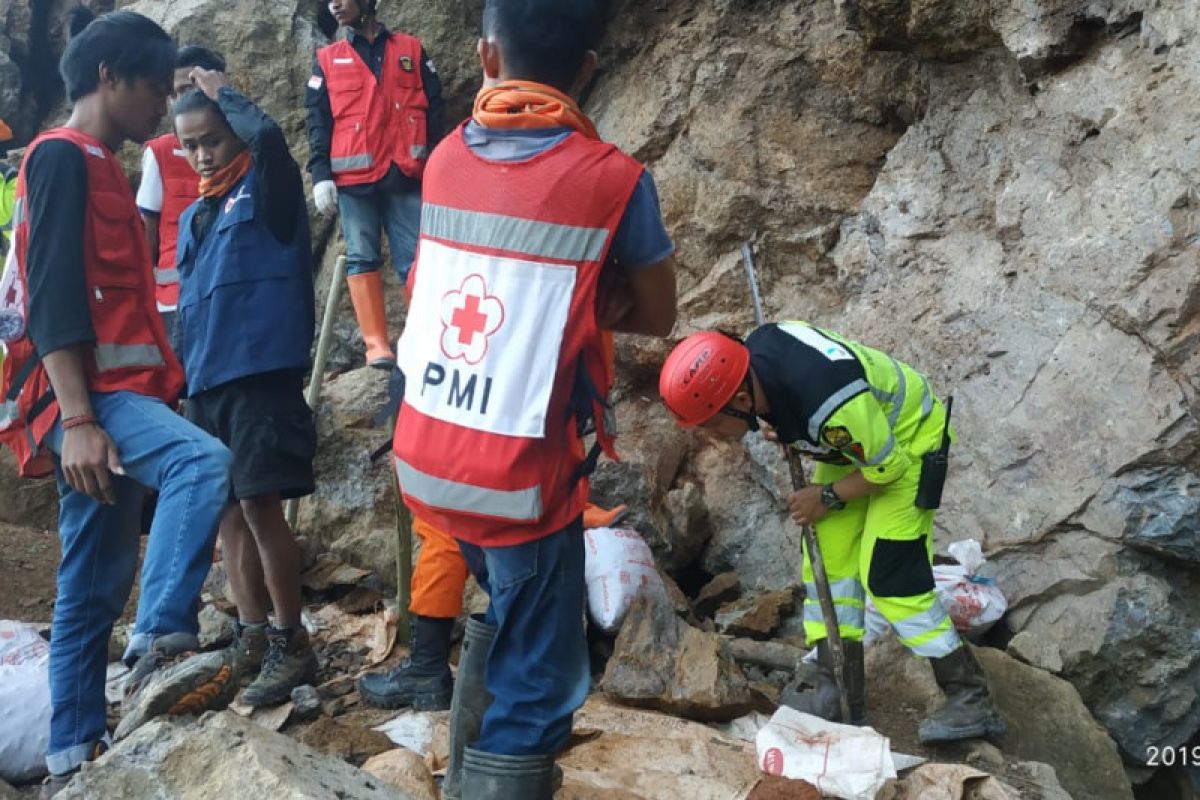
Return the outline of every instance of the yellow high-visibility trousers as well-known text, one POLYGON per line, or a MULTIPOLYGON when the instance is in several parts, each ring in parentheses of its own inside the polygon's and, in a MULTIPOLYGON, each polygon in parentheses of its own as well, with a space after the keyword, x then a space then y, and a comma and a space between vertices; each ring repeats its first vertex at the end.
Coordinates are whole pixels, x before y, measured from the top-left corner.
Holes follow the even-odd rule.
MULTIPOLYGON (((904 475, 878 493, 848 502, 845 509, 830 512, 813 527, 822 553, 837 614, 839 631, 843 640, 862 641, 865 631, 865 600, 869 596, 905 646, 915 655, 936 658, 950 654, 962 644, 958 634, 935 594, 932 570, 932 537, 934 512, 917 508, 914 504, 921 467, 920 459, 916 457, 904 475)), ((807 595, 803 607, 805 633, 811 647, 827 635, 818 600, 809 557, 806 551, 802 570, 807 595)), ((818 463, 814 476, 814 484, 832 483, 854 471, 855 467, 818 463)))

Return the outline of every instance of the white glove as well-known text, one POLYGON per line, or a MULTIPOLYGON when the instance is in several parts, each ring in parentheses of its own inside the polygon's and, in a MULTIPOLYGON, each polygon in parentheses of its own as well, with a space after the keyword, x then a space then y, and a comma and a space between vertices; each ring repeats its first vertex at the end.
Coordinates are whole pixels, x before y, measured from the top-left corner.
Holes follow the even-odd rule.
POLYGON ((315 205, 319 213, 326 216, 334 215, 337 211, 337 189, 333 180, 324 180, 315 184, 313 188, 313 197, 315 205))

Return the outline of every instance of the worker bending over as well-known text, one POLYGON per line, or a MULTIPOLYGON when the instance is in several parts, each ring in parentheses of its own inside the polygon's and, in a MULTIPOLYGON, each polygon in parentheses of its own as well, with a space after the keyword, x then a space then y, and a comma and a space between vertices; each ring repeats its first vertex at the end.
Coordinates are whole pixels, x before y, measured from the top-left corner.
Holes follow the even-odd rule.
MULTIPOLYGON (((923 743, 1002 735, 1006 727, 994 710, 980 666, 937 599, 931 566, 934 510, 917 506, 925 456, 939 449, 944 435, 952 437, 945 408, 924 376, 890 356, 802 322, 764 324, 743 342, 722 333, 706 332, 687 337, 672 351, 660 375, 660 393, 682 427, 699 427, 716 436, 734 439, 759 428, 759 417, 771 424, 779 441, 817 459, 814 483, 789 496, 789 508, 796 523, 813 525, 829 579, 845 654, 845 677, 853 724, 863 723, 865 686, 863 648, 865 601, 868 595, 911 653, 931 659, 936 680, 946 693, 946 703, 919 726, 923 743)), ((805 586, 804 625, 809 643, 817 648, 819 677, 815 692, 799 692, 790 686, 780 699, 783 704, 840 722, 839 696, 831 651, 807 552, 802 566, 805 586)), ((928 469, 924 480, 937 482, 936 470, 928 469)))
POLYGON ((315 424, 303 392, 303 377, 309 367, 314 325, 311 246, 300 171, 277 124, 247 98, 227 85, 221 73, 197 67, 190 74, 197 89, 181 97, 174 107, 175 130, 188 161, 199 174, 200 199, 181 216, 177 257, 181 281, 178 346, 187 381, 187 418, 225 442, 233 453, 232 490, 220 527, 222 550, 239 614, 233 661, 240 676, 257 675, 241 697, 251 707, 287 701, 293 688, 314 679, 318 662, 301 619, 301 551, 283 513, 283 500, 314 492, 315 424), (274 608, 274 626, 268 626, 268 611, 274 608))

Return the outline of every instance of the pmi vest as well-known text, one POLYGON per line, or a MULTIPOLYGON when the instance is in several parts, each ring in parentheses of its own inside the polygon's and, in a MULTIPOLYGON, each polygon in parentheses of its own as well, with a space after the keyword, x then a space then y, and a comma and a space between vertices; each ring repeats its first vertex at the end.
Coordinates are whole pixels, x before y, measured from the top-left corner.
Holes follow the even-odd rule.
POLYGON ((186 160, 181 146, 175 134, 171 133, 153 139, 146 145, 154 154, 162 182, 162 206, 159 219, 159 249, 155 274, 157 303, 160 311, 172 311, 177 307, 179 295, 179 274, 176 268, 176 251, 180 216, 199 196, 199 177, 186 160))
POLYGON ((870 392, 880 404, 899 443, 912 435, 933 410, 934 397, 926 378, 910 366, 886 354, 798 320, 764 325, 746 337, 746 345, 751 355, 751 364, 771 399, 771 414, 767 419, 775 427, 782 442, 797 445, 799 449, 819 459, 827 456, 837 459, 837 452, 821 441, 821 431, 827 420, 840 408, 859 394, 870 392))
POLYGON ((383 179, 394 162, 406 176, 418 179, 422 177, 428 153, 426 118, 428 105, 421 74, 421 44, 417 38, 400 33, 391 33, 386 45, 384 60, 378 80, 346 39, 318 49, 317 58, 324 77, 333 117, 330 157, 335 183, 339 186, 373 183, 383 179))
POLYGON ((193 204, 181 217, 178 253, 181 286, 177 335, 180 359, 186 372, 188 397, 238 378, 281 369, 309 367, 315 319, 309 228, 303 205, 298 209, 296 234, 290 244, 282 244, 266 226, 258 196, 257 169, 252 168, 220 202, 216 217, 202 241, 194 239, 192 222, 202 201, 193 204))
POLYGON ((486 546, 515 545, 557 532, 582 513, 587 494, 587 462, 581 436, 588 424, 595 424, 598 443, 614 458, 612 426, 605 401, 612 379, 595 313, 597 279, 643 167, 614 147, 576 134, 526 162, 488 162, 468 150, 461 126, 433 153, 424 182, 421 234, 412 284, 413 298, 397 353, 408 382, 392 448, 403 496, 417 516, 463 540, 486 546))
MULTIPOLYGON (((25 161, 45 140, 68 140, 82 151, 87 169, 88 190, 83 235, 84 276, 96 341, 84 368, 89 392, 131 391, 173 403, 183 384, 182 370, 171 351, 155 301, 155 287, 143 228, 129 183, 113 153, 100 141, 78 130, 62 128, 43 133, 28 148, 25 161)), ((52 464, 40 446, 59 413, 48 377, 27 334, 8 345, 0 382, 0 441, 14 451, 22 476, 38 476, 50 473, 52 464)), ((22 293, 26 314, 28 310, 26 267, 30 225, 24 211, 27 206, 25 173, 22 165, 14 217, 15 279, 12 291, 22 293)))

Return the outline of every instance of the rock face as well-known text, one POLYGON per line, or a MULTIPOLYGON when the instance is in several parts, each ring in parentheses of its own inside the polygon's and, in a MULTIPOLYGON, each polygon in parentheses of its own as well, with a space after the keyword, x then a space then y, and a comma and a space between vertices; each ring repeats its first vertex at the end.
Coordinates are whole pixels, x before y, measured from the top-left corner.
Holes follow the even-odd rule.
POLYGON ((728 604, 720 608, 715 615, 714 620, 720 633, 760 639, 769 639, 779 626, 783 614, 789 613, 795 608, 795 597, 791 591, 775 591, 742 599, 728 604))
POLYGON ((207 714, 196 721, 157 719, 144 726, 95 764, 88 764, 59 796, 65 800, 92 800, 123 797, 192 800, 203 797, 222 797, 246 800, 263 796, 263 792, 303 800, 325 800, 334 796, 352 800, 409 800, 411 796, 338 759, 325 755, 231 713, 207 714))
POLYGON ((1072 685, 1043 671, 1020 663, 1000 651, 989 648, 978 648, 976 652, 988 678, 989 687, 998 708, 1008 724, 1008 732, 1000 743, 1003 750, 1023 758, 1048 763, 1053 767, 1061 784, 1071 796, 1093 798, 1097 800, 1132 800, 1133 795, 1115 744, 1101 725, 1093 719, 1072 685))
POLYGON ((728 720, 747 712, 758 702, 746 679, 718 635, 695 629, 678 617, 665 601, 639 594, 626 618, 600 685, 601 690, 620 701, 698 720, 728 720))
POLYGON ((58 495, 54 479, 25 480, 18 477, 16 463, 12 453, 5 448, 0 448, 0 522, 47 530, 56 530, 58 519, 58 495))

